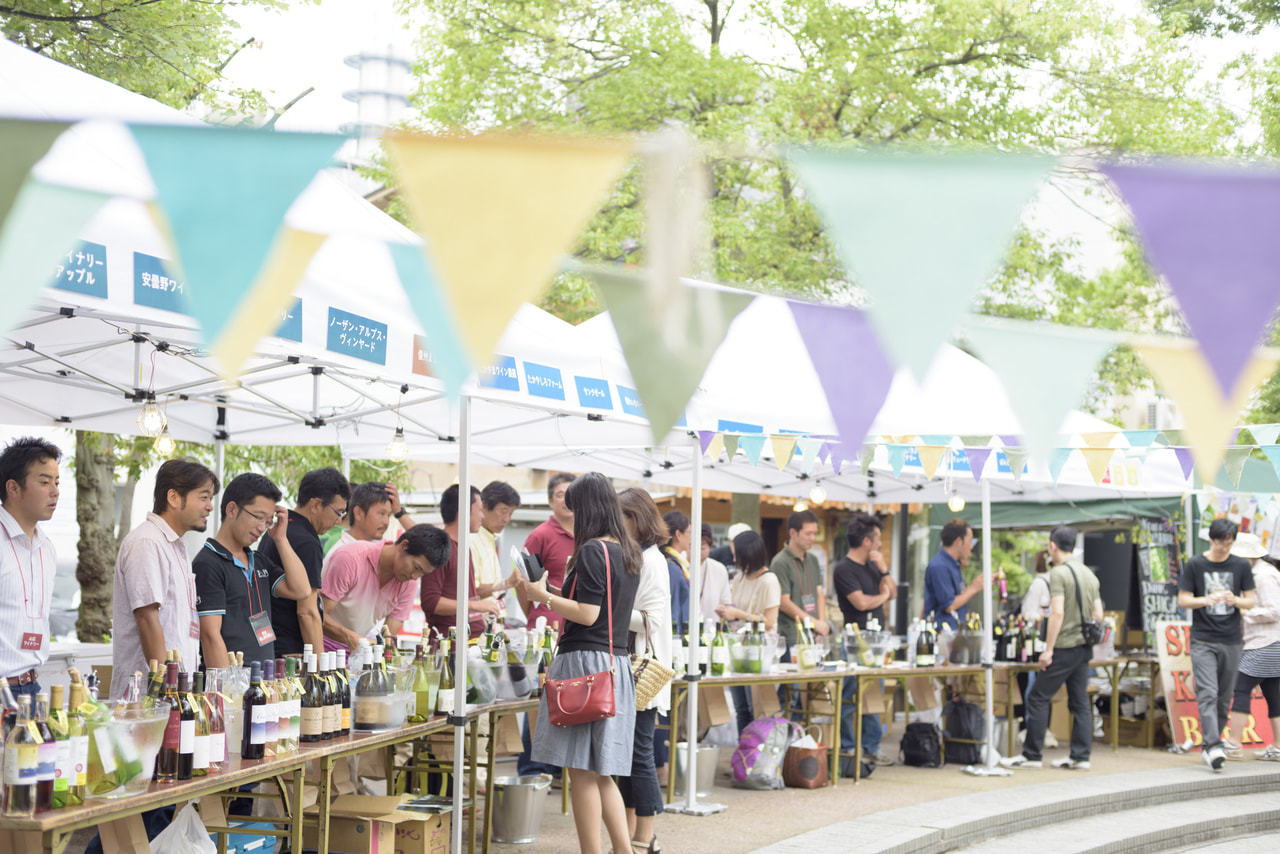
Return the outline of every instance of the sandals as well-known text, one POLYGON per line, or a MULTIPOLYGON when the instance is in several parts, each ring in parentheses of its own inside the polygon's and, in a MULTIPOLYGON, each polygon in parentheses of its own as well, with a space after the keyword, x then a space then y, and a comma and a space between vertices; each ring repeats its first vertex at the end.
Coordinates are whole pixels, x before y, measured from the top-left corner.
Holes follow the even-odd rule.
POLYGON ((633 840, 631 843, 632 854, 660 854, 661 850, 655 835, 649 843, 633 840))

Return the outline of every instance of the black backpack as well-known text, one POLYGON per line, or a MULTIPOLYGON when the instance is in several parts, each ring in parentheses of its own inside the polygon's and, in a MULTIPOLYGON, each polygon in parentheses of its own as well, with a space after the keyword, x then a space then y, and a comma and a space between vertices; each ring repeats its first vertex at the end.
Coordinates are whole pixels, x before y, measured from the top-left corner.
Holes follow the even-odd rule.
POLYGON ((983 741, 984 716, 981 708, 973 703, 953 700, 946 703, 943 712, 945 723, 945 756, 947 762, 964 765, 972 765, 981 763, 981 743, 972 743, 983 741))
POLYGON ((933 768, 941 767, 943 763, 942 734, 938 727, 931 723, 916 722, 907 725, 900 743, 900 753, 904 764, 909 766, 933 768))

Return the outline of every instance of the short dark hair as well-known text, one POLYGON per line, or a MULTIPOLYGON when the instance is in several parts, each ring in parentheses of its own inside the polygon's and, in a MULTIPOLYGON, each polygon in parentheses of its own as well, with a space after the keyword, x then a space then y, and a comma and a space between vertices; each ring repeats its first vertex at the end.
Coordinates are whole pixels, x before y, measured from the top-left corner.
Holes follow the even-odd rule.
POLYGON ((186 458, 169 459, 161 465, 157 473, 153 497, 153 511, 158 515, 163 514, 168 507, 168 493, 172 490, 177 491, 180 496, 185 496, 211 483, 214 494, 220 491, 220 483, 216 474, 206 466, 192 459, 186 458))
POLYGON ((768 564, 768 554, 762 537, 754 531, 747 531, 738 535, 733 541, 733 549, 736 566, 747 573, 754 572, 768 564))
POLYGON ((1073 527, 1066 525, 1058 525, 1050 532, 1050 541, 1054 543, 1061 551, 1069 553, 1074 551, 1077 539, 1077 532, 1073 527))
POLYGON ((222 494, 220 508, 221 518, 225 521, 229 504, 233 502, 239 507, 243 507, 260 496, 269 498, 272 502, 279 502, 282 496, 281 491, 270 479, 261 474, 249 472, 241 474, 228 483, 222 494))
POLYGON ((559 485, 572 483, 576 479, 577 475, 567 472, 557 472, 550 477, 548 481, 547 490, 548 502, 552 498, 559 485))
POLYGON ((710 544, 714 544, 714 537, 710 523, 703 522, 701 526, 701 540, 706 543, 710 544))
MULTIPOLYGON (((455 483, 448 487, 440 497, 439 508, 444 524, 451 524, 457 520, 459 512, 459 485, 455 483)), ((481 494, 479 489, 472 485, 471 490, 472 504, 475 498, 481 494)))
POLYGON ((351 514, 349 518, 354 521, 354 509, 359 507, 366 515, 373 505, 391 501, 390 495, 386 489, 385 483, 379 482, 365 482, 352 487, 348 509, 351 514))
POLYGON ((442 529, 430 524, 420 523, 403 532, 396 542, 406 542, 408 555, 417 556, 424 556, 434 569, 438 569, 448 561, 451 550, 451 542, 447 533, 442 529))
POLYGON ((959 518, 955 518, 945 523, 941 532, 941 542, 943 547, 949 547, 958 540, 963 539, 966 533, 972 528, 966 520, 959 518))
POLYGON ((883 530, 883 522, 878 518, 870 514, 860 512, 855 514, 849 521, 846 535, 848 549, 858 549, 866 539, 874 537, 874 530, 883 530))
POLYGON ((642 549, 655 545, 665 544, 670 540, 667 525, 659 515, 657 508, 648 492, 640 488, 632 487, 618 493, 618 501, 624 518, 630 520, 637 545, 642 549))
POLYGON ((1213 519, 1209 527, 1209 536, 1210 540, 1220 540, 1234 539, 1238 532, 1238 528, 1237 524, 1224 517, 1213 519))
POLYGON ((340 471, 333 467, 325 467, 313 470, 304 475, 299 482, 297 504, 300 507, 317 498, 328 505, 337 496, 350 502, 351 488, 349 481, 340 471))
POLYGON ((0 502, 7 496, 7 485, 10 480, 15 480, 22 486, 33 465, 51 459, 56 463, 60 460, 62 452, 59 448, 46 440, 36 437, 22 437, 8 444, 0 455, 0 502))
POLYGON ((664 545, 669 545, 676 534, 681 533, 689 529, 691 522, 688 516, 679 510, 672 510, 663 515, 663 520, 668 530, 668 535, 664 545))
POLYGON ((805 524, 812 523, 816 525, 820 523, 816 514, 812 510, 805 509, 805 510, 794 512, 788 517, 787 524, 788 531, 794 530, 797 531, 801 530, 805 524))
POLYGON ((521 502, 519 493, 508 483, 501 481, 492 481, 481 490, 482 505, 487 509, 492 510, 499 504, 505 504, 514 508, 519 507, 521 502))

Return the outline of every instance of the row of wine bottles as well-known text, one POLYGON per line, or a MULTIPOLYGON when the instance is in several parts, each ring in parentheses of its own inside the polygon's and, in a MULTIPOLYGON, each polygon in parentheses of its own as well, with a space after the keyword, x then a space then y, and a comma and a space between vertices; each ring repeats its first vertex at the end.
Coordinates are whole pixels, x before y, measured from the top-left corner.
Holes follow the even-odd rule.
MULTIPOLYGON (((725 622, 708 620, 694 623, 672 622, 672 665, 677 677, 690 673, 695 669, 702 675, 720 676, 728 673, 730 661, 729 642, 730 633, 725 622), (698 638, 697 663, 691 665, 691 632, 701 632, 698 638)), ((747 637, 744 637, 744 644, 750 645, 755 642, 751 638, 758 634, 763 645, 763 630, 759 623, 752 623, 747 637)))
POLYGON ((70 708, 64 708, 66 689, 61 685, 53 686, 50 692, 14 697, 5 680, 0 680, 6 712, 4 719, 5 745, 3 815, 22 817, 82 803, 86 798, 89 757, 89 739, 83 706, 87 705, 84 685, 77 680, 70 689, 70 708))

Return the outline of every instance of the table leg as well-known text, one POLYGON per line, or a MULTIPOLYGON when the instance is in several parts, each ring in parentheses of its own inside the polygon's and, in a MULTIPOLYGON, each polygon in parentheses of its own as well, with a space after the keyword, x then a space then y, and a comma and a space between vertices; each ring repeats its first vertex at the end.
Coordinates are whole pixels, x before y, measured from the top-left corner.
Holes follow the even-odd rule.
POLYGON ((831 785, 836 787, 839 776, 839 762, 841 742, 841 730, 843 683, 843 678, 836 678, 830 685, 829 689, 833 695, 834 717, 832 740, 830 777, 831 785))
POLYGON ((674 790, 675 782, 675 767, 676 733, 678 729, 678 708, 685 692, 684 686, 683 680, 671 682, 671 707, 669 713, 669 735, 667 795, 666 802, 673 803, 675 798, 674 790))
POLYGON ((1148 706, 1145 724, 1146 734, 1146 749, 1154 749, 1155 730, 1154 715, 1157 693, 1157 680, 1160 675, 1158 664, 1148 663, 1146 668, 1148 672, 1149 685, 1148 692, 1148 706))
POLYGON ((293 820, 291 839, 291 851, 300 853, 303 849, 303 836, 305 779, 304 766, 294 769, 293 778, 292 807, 293 820))
MULTIPOLYGON (((478 733, 480 717, 478 717, 469 722, 468 753, 467 763, 469 772, 468 790, 471 807, 468 819, 468 841, 467 846, 469 854, 474 854, 475 840, 477 801, 478 733)), ((486 791, 491 782, 486 780, 486 791)))
POLYGON ((487 771, 487 782, 484 797, 484 807, 482 854, 490 854, 492 821, 491 800, 494 782, 496 743, 496 734, 500 732, 501 716, 495 711, 491 711, 489 715, 490 727, 490 737, 488 741, 486 765, 487 771))
POLYGON ((319 777, 317 785, 317 854, 328 854, 329 848, 330 795, 331 780, 334 763, 333 756, 323 756, 318 760, 319 777))
POLYGON ((1013 689, 1018 683, 1015 672, 1009 670, 1002 670, 1006 683, 1006 745, 1007 751, 1005 755, 1010 757, 1014 755, 1016 739, 1016 726, 1014 718, 1015 708, 1013 689))
POLYGON ((1113 665, 1109 668, 1111 673, 1111 699, 1110 706, 1111 742, 1114 752, 1118 752, 1118 740, 1119 708, 1120 704, 1119 687, 1121 679, 1122 669, 1120 665, 1113 665))
MULTIPOLYGON (((862 759, 862 741, 860 720, 856 720, 852 727, 855 745, 854 754, 854 773, 853 777, 855 785, 860 782, 862 759)), ((863 679, 862 675, 855 675, 855 692, 853 700, 854 716, 857 717, 862 707, 863 679)))

